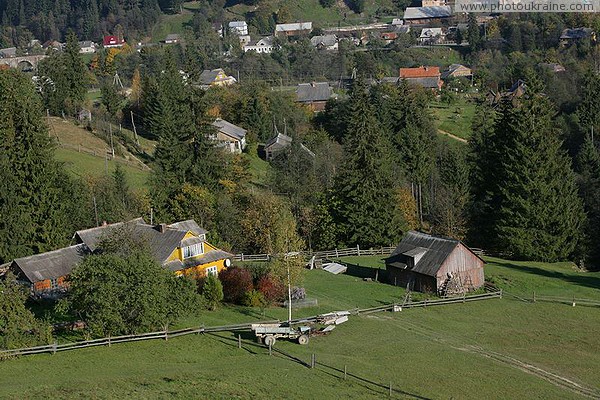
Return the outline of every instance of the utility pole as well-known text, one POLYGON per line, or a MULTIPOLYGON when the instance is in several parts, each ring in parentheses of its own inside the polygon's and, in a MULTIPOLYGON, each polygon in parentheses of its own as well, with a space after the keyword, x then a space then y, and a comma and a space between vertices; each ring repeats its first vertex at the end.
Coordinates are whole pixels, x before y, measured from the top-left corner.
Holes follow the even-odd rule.
POLYGON ((113 124, 109 123, 110 142, 112 157, 114 160, 115 156, 115 152, 113 142, 112 125, 113 124))
POLYGON ((139 141, 136 128, 134 121, 133 111, 130 111, 131 119, 133 130, 135 142, 139 145, 139 141))
POLYGON ((97 207, 96 198, 94 194, 93 198, 94 212, 95 212, 96 226, 99 226, 99 221, 97 207))

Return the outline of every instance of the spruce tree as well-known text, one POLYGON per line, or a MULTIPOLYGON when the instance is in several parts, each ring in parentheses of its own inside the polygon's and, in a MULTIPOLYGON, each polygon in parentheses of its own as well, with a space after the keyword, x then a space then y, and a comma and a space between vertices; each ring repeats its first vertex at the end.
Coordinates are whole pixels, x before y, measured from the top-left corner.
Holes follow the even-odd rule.
POLYGON ((68 244, 75 225, 79 223, 81 204, 76 203, 80 197, 78 186, 73 184, 53 157, 53 144, 50 139, 41 113, 41 105, 29 78, 23 74, 10 70, 0 72, 0 262, 5 262, 13 258, 50 250, 68 244))
POLYGON ((373 110, 365 83, 360 80, 355 82, 350 98, 351 108, 344 146, 345 158, 341 171, 335 182, 335 197, 332 202, 337 206, 332 212, 341 234, 340 240, 348 245, 360 244, 369 245, 378 245, 395 242, 401 234, 399 227, 393 223, 394 191, 396 184, 390 152, 390 142, 382 132, 373 110))
POLYGON ((492 188, 491 197, 497 201, 490 210, 499 250, 512 253, 515 258, 549 261, 566 259, 574 254, 580 238, 580 229, 585 218, 575 182, 575 176, 568 157, 561 147, 561 142, 553 125, 553 109, 549 99, 540 93, 536 79, 532 78, 528 81, 527 93, 517 101, 507 100, 501 102, 499 116, 494 126, 493 145, 497 154, 495 170, 496 186, 492 188))
POLYGON ((587 216, 586 222, 584 226, 583 255, 592 268, 596 269, 600 269, 600 243, 597 238, 600 237, 600 153, 592 140, 591 135, 587 135, 583 144, 576 158, 576 168, 578 175, 578 179, 579 192, 582 199, 587 216))
POLYGON ((467 38, 470 52, 474 52, 480 50, 482 46, 482 43, 480 29, 476 19, 475 15, 471 13, 468 17, 467 38))

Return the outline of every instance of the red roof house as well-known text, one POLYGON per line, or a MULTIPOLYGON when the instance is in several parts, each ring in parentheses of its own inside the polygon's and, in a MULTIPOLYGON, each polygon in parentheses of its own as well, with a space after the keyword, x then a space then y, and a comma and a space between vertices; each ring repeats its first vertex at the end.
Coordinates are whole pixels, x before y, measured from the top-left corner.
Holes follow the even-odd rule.
POLYGON ((110 36, 104 36, 103 41, 103 45, 105 48, 118 47, 122 47, 125 43, 125 41, 121 38, 116 37, 118 36, 114 36, 108 35, 110 36))
POLYGON ((399 75, 400 79, 405 79, 409 84, 413 84, 427 88, 440 90, 443 84, 439 67, 435 66, 421 66, 423 67, 409 68, 400 68, 399 75))

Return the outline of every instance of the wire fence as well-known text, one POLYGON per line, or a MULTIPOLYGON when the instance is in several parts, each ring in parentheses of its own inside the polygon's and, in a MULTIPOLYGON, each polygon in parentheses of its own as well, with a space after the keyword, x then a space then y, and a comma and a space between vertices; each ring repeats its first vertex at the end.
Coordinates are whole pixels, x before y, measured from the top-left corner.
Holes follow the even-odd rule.
MULTIPOLYGON (((17 356, 45 353, 54 354, 58 352, 100 346, 109 346, 113 344, 157 339, 167 341, 172 338, 194 334, 199 334, 229 331, 248 330, 254 324, 264 324, 281 323, 279 320, 268 320, 220 326, 206 327, 192 327, 175 330, 166 330, 139 334, 124 335, 60 344, 56 342, 52 344, 32 347, 0 351, 0 360, 6 359, 17 356)), ((444 305, 462 303, 502 297, 502 291, 477 295, 464 296, 460 298, 432 300, 405 304, 395 303, 369 308, 346 310, 351 315, 369 314, 387 311, 399 311, 403 309, 444 305)), ((315 322, 320 316, 312 316, 291 320, 290 323, 306 323, 315 322)))

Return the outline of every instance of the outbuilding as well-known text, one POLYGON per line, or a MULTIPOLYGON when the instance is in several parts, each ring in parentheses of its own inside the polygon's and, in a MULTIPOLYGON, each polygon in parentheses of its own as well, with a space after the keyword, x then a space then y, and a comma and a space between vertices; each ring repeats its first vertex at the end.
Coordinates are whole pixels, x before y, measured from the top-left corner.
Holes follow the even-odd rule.
POLYGON ((485 262, 460 240, 437 236, 415 231, 409 231, 391 255, 385 260, 388 279, 391 284, 410 288, 408 289, 424 292, 436 292, 441 295, 462 293, 480 288, 484 285, 484 267, 485 262))

